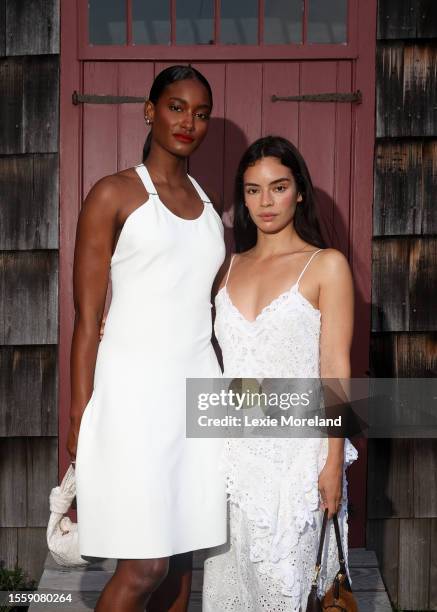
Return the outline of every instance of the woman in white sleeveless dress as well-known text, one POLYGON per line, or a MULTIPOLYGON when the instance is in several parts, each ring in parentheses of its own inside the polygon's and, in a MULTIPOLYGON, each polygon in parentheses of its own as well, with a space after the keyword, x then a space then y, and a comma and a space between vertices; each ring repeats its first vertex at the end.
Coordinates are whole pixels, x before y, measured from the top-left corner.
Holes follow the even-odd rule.
MULTIPOLYGON (((76 462, 77 502, 80 554, 88 556, 118 559, 116 570, 98 600, 96 611, 134 611, 167 609, 170 603, 150 603, 150 595, 166 577, 171 556, 226 542, 226 501, 223 480, 218 473, 218 459, 222 445, 219 440, 189 439, 185 438, 185 377, 215 377, 221 374, 211 342, 211 286, 225 256, 222 223, 207 195, 193 178, 186 174, 186 159, 205 138, 213 98, 207 81, 196 69, 175 65, 157 75, 145 107, 146 122, 153 125, 145 149, 146 163, 101 180, 90 192, 81 210, 76 239, 74 282, 76 316, 71 358, 72 376, 71 425, 67 448, 76 462), (112 299, 107 317, 104 337, 99 345, 100 324, 103 313, 109 271, 112 279, 112 299)), ((180 599, 170 610, 186 610, 190 584, 184 583, 180 599)), ((175 586, 166 585, 164 598, 175 586)))
MULTIPOLYGON (((243 156, 237 173, 236 186, 235 236, 238 254, 233 257, 215 299, 216 311, 215 332, 223 354, 224 376, 228 378, 346 378, 350 376, 349 354, 352 334, 353 294, 351 274, 345 257, 338 251, 324 247, 315 213, 311 180, 303 158, 291 143, 279 137, 265 137, 254 143, 243 156)), ((296 612, 305 608, 312 581, 323 512, 326 507, 330 518, 337 510, 344 548, 347 554, 347 484, 344 470, 358 455, 349 439, 305 438, 259 438, 255 439, 231 439, 226 442, 222 468, 226 474, 229 499, 229 542, 211 551, 205 563, 203 602, 203 612, 258 612, 262 610, 296 612)), ((329 587, 338 569, 338 558, 333 527, 329 536, 321 574, 320 595, 329 587)))

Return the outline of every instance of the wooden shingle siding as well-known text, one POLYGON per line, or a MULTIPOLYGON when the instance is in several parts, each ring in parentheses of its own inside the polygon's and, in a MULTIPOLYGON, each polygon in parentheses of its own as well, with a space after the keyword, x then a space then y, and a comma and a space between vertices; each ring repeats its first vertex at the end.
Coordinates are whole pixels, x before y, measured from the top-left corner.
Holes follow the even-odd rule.
POLYGON ((400 519, 393 518, 391 519, 378 519, 368 520, 367 527, 367 548, 375 551, 384 581, 392 600, 396 601, 398 594, 399 572, 399 525, 400 519))
POLYGON ((57 406, 57 347, 53 345, 41 346, 0 347, 0 436, 56 436, 58 429, 57 406))
POLYGON ((0 253, 0 325, 0 344, 7 345, 57 344, 58 322, 57 317, 58 313, 57 303, 58 281, 57 265, 58 257, 57 251, 31 251, 19 252, 12 251, 0 253))
POLYGON ((428 141, 423 139, 418 141, 414 140, 387 140, 381 141, 377 144, 375 156, 375 201, 374 212, 374 236, 381 236, 437 234, 437 216, 435 206, 435 195, 437 191, 437 140, 428 141))
POLYGON ((374 240, 372 258, 373 262, 372 269, 372 331, 398 331, 408 329, 409 307, 408 275, 409 259, 409 239, 399 240, 394 239, 390 240, 374 240))
POLYGON ((378 11, 378 31, 377 35, 379 39, 412 39, 431 38, 437 36, 437 3, 433 0, 384 0, 379 2, 378 11))
POLYGON ((45 153, 58 152, 58 122, 59 112, 58 107, 59 91, 59 58, 55 55, 42 55, 38 56, 8 58, 0 60, 0 128, 3 136, 0 140, 0 154, 45 153))
POLYGON ((14 567, 17 560, 18 544, 18 535, 17 528, 5 527, 0 526, 0 561, 4 561, 5 567, 14 567))
POLYGON ((8 495, 2 494, 0 501, 0 527, 43 527, 47 524, 49 513, 49 495, 52 488, 57 485, 57 437, 26 438, 22 437, 0 438, 0 490, 7 491, 8 495))
POLYGON ((416 439, 414 442, 414 516, 418 518, 432 518, 437 517, 437 439, 416 439))
MULTIPOLYGON (((47 553, 46 532, 46 527, 26 527, 17 529, 17 560, 18 566, 24 570, 30 577, 38 581, 41 573, 47 553)), ((68 610, 67 606, 64 610, 68 610)))
POLYGON ((0 0, 0 343, 0 492, 0 561, 7 567, 19 566, 34 579, 39 580, 47 552, 46 529, 49 513, 48 498, 51 488, 58 483, 58 373, 57 369, 58 335, 59 160, 58 156, 59 106, 59 0, 0 0))
POLYGON ((437 118, 437 40, 418 45, 408 44, 402 41, 392 42, 378 42, 376 71, 377 75, 377 107, 376 111, 377 131, 377 137, 413 137, 435 136, 435 129, 437 118))
POLYGON ((399 525, 399 571, 398 604, 403 610, 424 610, 429 609, 429 591, 430 587, 429 572, 431 520, 427 519, 401 519, 399 525))
POLYGON ((389 517, 406 518, 414 516, 414 501, 413 497, 414 487, 413 483, 414 473, 412 458, 414 449, 412 440, 392 440, 388 439, 383 441, 379 440, 369 440, 369 455, 368 468, 371 479, 369 485, 370 493, 368 500, 367 516, 369 520, 389 517))
POLYGON ((35 154, 27 155, 0 157, 0 250, 53 249, 58 248, 58 158, 57 154, 35 154))
MULTIPOLYGON (((377 81, 377 119, 375 161, 374 222, 372 294, 371 374, 380 377, 437 377, 437 309, 435 305, 437 281, 437 219, 435 201, 437 186, 437 2, 433 0, 378 0, 377 81)), ((433 610, 437 609, 437 498, 437 444, 435 439, 381 440, 369 442, 368 498, 372 501, 368 506, 367 547, 375 549, 391 599, 402 610, 433 610)))
POLYGON ((431 530, 430 553, 430 591, 429 606, 431 610, 437 610, 437 520, 433 520, 431 523, 431 530))
POLYGON ((371 371, 373 375, 378 374, 379 377, 437 377, 437 333, 411 333, 403 332, 401 333, 386 333, 372 334, 371 343, 371 371))
POLYGON ((59 0, 5 0, 5 9, 6 56, 28 55, 55 54, 59 53, 59 0))
POLYGON ((6 16, 5 18, 6 12, 6 0, 0 0, 0 57, 3 57, 6 53, 6 16))
POLYGON ((9 527, 26 526, 27 512, 26 479, 27 481, 26 466, 26 438, 0 438, 0 490, 8 493, 4 495, 2 494, 0 498, 0 527, 9 527))
POLYGON ((414 331, 437 331, 437 316, 436 299, 437 277, 437 237, 424 237, 410 240, 409 275, 410 311, 409 326, 409 330, 414 331))
POLYGON ((372 331, 378 332, 385 331, 437 331, 437 309, 432 307, 437 285, 437 238, 432 237, 422 238, 404 237, 374 240, 373 247, 372 302, 372 331))

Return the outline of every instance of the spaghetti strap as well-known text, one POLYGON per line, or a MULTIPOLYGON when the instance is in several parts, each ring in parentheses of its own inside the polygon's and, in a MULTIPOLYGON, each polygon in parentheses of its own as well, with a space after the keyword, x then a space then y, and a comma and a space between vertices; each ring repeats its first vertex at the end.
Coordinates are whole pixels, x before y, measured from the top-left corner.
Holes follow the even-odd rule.
POLYGON ((225 281, 224 288, 225 286, 226 288, 229 277, 232 266, 235 256, 235 254, 233 254, 231 258, 230 264, 228 270, 225 281))
POLYGON ((296 282, 297 287, 304 273, 314 257, 320 252, 324 249, 320 249, 316 251, 311 255, 311 256, 301 272, 296 282))

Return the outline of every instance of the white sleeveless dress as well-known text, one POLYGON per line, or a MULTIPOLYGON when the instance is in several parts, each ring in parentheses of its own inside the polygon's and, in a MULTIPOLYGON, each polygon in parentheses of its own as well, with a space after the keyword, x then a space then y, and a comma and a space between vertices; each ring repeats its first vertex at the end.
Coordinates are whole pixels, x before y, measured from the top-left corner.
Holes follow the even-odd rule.
POLYGON ((145 165, 141 164, 135 168, 149 194, 149 199, 129 215, 122 229, 111 262, 112 299, 97 357, 92 395, 85 409, 80 426, 76 463, 77 501, 80 554, 108 558, 157 558, 217 545, 226 541, 226 497, 223 479, 218 472, 218 460, 224 441, 211 439, 185 439, 185 377, 218 377, 221 373, 211 342, 211 286, 225 255, 222 222, 205 193, 194 179, 190 179, 204 204, 203 213, 195 220, 185 220, 171 212, 160 200, 145 165))
MULTIPOLYGON (((305 608, 313 577, 323 513, 319 509, 318 476, 327 459, 328 439, 259 438, 255 439, 228 439, 225 444, 221 469, 226 474, 229 503, 229 541, 224 545, 210 551, 205 563, 203 597, 203 612, 258 612, 262 610, 296 612, 305 608)), ((299 281, 316 252, 311 257, 294 285, 274 300, 250 323, 231 302, 226 285, 217 293, 215 332, 222 350, 225 377, 266 378, 320 378, 319 354, 320 314, 299 291, 299 281)), ((331 584, 339 565, 334 530, 331 524, 325 545, 320 594, 331 584)), ((347 482, 344 474, 342 505, 338 517, 347 562, 347 482)), ((345 468, 358 457, 355 447, 345 439, 345 468)))

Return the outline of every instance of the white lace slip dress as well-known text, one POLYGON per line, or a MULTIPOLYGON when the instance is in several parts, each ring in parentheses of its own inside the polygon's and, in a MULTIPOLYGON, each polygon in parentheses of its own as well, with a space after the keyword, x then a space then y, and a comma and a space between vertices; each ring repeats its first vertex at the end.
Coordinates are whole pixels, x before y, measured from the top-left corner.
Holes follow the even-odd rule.
MULTIPOLYGON (((319 510, 318 476, 325 463, 328 450, 328 440, 324 438, 289 439, 260 438, 256 439, 230 439, 226 441, 221 466, 226 475, 229 504, 229 538, 226 544, 210 550, 205 563, 203 597, 203 612, 283 611, 297 612, 305 607, 313 576, 323 512, 319 510)), ((294 285, 275 299, 252 321, 247 320, 232 303, 227 288, 232 259, 224 287, 217 293, 215 331, 223 353, 224 377, 273 378, 320 378, 319 349, 321 313, 299 292, 299 283, 308 265, 320 250, 313 253, 294 285)), ((329 587, 338 568, 338 557, 333 526, 330 522, 325 548, 320 584, 320 596, 329 587)), ((347 481, 344 473, 342 503, 338 518, 347 563, 347 481)), ((358 456, 355 448, 347 438, 345 444, 345 470, 358 456)))

